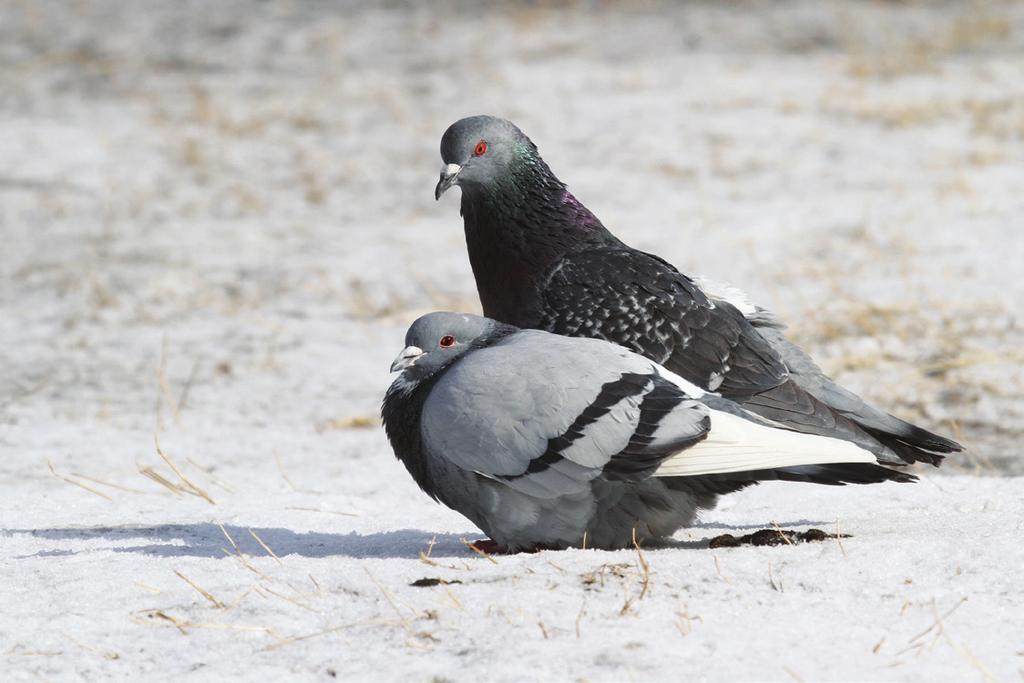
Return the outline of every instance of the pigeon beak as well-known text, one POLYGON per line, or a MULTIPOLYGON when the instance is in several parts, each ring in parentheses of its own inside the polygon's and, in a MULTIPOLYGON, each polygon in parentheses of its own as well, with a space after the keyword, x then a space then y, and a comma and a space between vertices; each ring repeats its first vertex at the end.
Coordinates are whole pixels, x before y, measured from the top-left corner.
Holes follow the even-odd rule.
POLYGON ((435 200, 439 200, 442 195, 453 185, 455 184, 462 167, 456 164, 447 164, 441 171, 439 181, 435 188, 435 200))
POLYGON ((408 368, 415 364, 419 357, 421 357, 425 352, 417 346, 407 346, 396 358, 391 365, 390 370, 393 373, 408 368))

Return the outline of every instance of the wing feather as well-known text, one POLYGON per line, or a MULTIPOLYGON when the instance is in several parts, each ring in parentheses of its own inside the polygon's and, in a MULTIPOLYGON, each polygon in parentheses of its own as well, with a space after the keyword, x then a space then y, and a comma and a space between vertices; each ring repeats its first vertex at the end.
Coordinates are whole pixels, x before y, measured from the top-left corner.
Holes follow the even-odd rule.
POLYGON ((664 376, 652 362, 619 347, 591 339, 572 339, 535 331, 520 331, 493 347, 473 351, 444 374, 425 401, 421 422, 422 439, 429 450, 461 467, 534 495, 549 497, 575 491, 596 478, 634 480, 651 476, 663 460, 707 434, 707 409, 685 390, 693 385, 678 386, 664 376))
POLYGON ((709 299, 694 282, 666 262, 652 255, 622 247, 604 247, 574 253, 562 258, 543 286, 543 314, 537 327, 560 334, 595 337, 611 341, 654 360, 702 387, 715 383, 723 395, 740 400, 780 384, 787 378, 788 372, 780 357, 731 303, 709 299))

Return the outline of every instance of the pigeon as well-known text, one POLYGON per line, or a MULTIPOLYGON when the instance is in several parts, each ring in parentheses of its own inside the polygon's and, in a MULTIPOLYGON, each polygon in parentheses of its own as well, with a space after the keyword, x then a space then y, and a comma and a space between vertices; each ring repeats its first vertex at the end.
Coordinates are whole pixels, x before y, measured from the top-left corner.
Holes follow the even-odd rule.
POLYGON ((783 429, 726 399, 704 390, 645 357, 606 341, 527 330, 475 315, 435 311, 416 320, 407 331, 404 348, 390 368, 398 373, 381 404, 384 427, 395 454, 426 494, 464 515, 488 535, 496 548, 506 552, 574 547, 614 549, 668 536, 693 522, 698 510, 713 508, 717 497, 768 479, 836 485, 915 481, 912 475, 878 465, 874 454, 848 441, 783 429))
POLYGON ((554 175, 531 140, 509 121, 487 115, 458 120, 443 134, 440 149, 444 165, 435 192, 436 200, 456 184, 462 189, 461 206, 469 257, 485 316, 522 328, 537 329, 574 337, 590 337, 614 342, 654 361, 700 387, 742 404, 744 408, 783 426, 803 432, 847 440, 875 454, 879 463, 900 466, 922 461, 938 467, 945 454, 963 450, 961 445, 875 408, 828 377, 808 355, 785 337, 783 324, 767 310, 753 304, 740 290, 701 278, 688 277, 665 260, 620 242, 554 175))

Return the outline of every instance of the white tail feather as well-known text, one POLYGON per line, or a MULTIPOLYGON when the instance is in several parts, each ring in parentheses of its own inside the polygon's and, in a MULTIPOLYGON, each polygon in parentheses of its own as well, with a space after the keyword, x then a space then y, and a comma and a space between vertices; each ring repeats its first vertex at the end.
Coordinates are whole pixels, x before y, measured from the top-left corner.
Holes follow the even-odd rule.
POLYGON ((663 462, 654 475, 659 477, 700 475, 772 469, 805 465, 845 463, 877 463, 873 454, 847 441, 764 426, 727 413, 711 410, 711 427, 707 438, 663 462))

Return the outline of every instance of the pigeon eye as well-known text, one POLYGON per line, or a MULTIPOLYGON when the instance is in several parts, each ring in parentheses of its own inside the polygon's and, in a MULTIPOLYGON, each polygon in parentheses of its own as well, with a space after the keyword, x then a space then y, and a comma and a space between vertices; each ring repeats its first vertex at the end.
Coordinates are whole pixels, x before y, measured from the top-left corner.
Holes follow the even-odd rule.
POLYGON ((488 147, 486 142, 481 140, 476 145, 473 152, 474 156, 481 156, 486 153, 488 147))
POLYGON ((439 346, 442 348, 448 348, 453 347, 456 341, 454 336, 450 335, 444 335, 439 341, 439 346))

